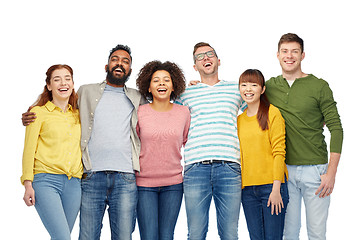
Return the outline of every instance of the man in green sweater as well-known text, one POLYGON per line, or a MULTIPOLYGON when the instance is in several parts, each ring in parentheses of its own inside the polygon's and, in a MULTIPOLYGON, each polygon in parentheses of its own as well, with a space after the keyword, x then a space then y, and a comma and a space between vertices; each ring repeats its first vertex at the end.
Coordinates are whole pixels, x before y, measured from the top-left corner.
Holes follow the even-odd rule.
POLYGON ((280 109, 286 124, 286 162, 289 174, 288 184, 290 200, 285 218, 284 240, 299 239, 301 220, 301 200, 304 199, 307 222, 307 230, 309 239, 326 239, 326 224, 330 202, 330 195, 333 191, 337 169, 341 153, 343 137, 343 130, 332 92, 327 82, 312 75, 302 72, 301 63, 305 56, 303 40, 295 34, 289 33, 282 36, 278 44, 278 51, 277 56, 282 69, 282 75, 272 78, 266 82, 266 94, 271 103, 280 109), (330 158, 328 163, 328 156, 327 147, 323 133, 324 123, 328 128, 331 134, 330 145, 330 158))

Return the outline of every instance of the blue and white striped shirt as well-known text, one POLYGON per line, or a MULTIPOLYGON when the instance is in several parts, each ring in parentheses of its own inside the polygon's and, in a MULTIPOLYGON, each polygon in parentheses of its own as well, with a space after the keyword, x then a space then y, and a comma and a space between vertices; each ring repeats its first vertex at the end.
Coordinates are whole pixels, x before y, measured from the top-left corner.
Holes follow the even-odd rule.
POLYGON ((239 142, 237 134, 237 117, 239 108, 243 111, 247 106, 241 97, 238 87, 238 83, 232 82, 221 81, 212 86, 201 83, 188 87, 176 102, 189 107, 191 115, 191 122, 188 136, 188 140, 185 146, 184 152, 186 165, 206 160, 222 160, 240 163, 240 153, 239 142))

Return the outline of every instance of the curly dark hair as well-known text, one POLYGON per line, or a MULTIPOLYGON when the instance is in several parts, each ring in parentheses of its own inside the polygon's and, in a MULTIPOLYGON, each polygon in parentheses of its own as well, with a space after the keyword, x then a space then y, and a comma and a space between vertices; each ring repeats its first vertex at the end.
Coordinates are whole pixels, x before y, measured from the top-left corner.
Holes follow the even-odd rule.
POLYGON ((155 60, 148 63, 144 65, 140 71, 136 80, 136 83, 140 93, 144 96, 149 100, 152 100, 153 98, 152 94, 148 92, 152 76, 156 71, 163 70, 167 71, 170 75, 172 82, 174 90, 171 94, 170 99, 175 100, 185 90, 186 86, 186 81, 183 72, 180 67, 176 64, 172 62, 167 61, 163 63, 161 61, 155 60))

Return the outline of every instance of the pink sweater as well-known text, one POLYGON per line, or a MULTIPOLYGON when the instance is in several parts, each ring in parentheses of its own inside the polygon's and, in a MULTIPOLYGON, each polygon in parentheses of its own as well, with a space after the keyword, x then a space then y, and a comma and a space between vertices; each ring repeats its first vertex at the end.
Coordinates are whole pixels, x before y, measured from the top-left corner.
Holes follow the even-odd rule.
POLYGON ((186 144, 190 122, 190 113, 188 108, 177 104, 173 104, 173 108, 167 112, 158 112, 152 109, 149 103, 138 108, 138 119, 137 132, 141 142, 140 161, 140 172, 136 173, 137 186, 150 187, 168 186, 181 183, 183 181, 181 159, 182 159, 181 148, 186 144))

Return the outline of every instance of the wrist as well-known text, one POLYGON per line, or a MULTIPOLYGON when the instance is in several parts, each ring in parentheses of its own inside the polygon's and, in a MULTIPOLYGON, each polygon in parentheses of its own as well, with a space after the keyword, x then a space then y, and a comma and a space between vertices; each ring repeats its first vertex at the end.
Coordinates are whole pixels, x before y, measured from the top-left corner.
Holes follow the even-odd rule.
POLYGON ((273 184, 272 192, 280 192, 281 182, 280 180, 275 180, 274 179, 273 184))
POLYGON ((25 180, 24 183, 24 187, 26 188, 30 188, 31 187, 32 189, 32 181, 28 180, 25 180))

